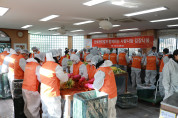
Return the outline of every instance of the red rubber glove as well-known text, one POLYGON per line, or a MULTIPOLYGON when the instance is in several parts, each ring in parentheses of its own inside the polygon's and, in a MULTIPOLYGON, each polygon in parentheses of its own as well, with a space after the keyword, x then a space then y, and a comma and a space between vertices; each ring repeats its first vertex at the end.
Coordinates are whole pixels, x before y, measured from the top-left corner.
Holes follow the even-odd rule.
POLYGON ((93 83, 95 79, 93 78, 88 81, 89 84, 93 84, 93 83))
POLYGON ((74 75, 72 79, 75 80, 79 80, 81 77, 81 75, 75 75, 75 77, 74 75))
POLYGON ((87 84, 89 83, 85 84, 85 88, 88 88, 93 89, 93 84, 87 84))
POLYGON ((79 81, 79 83, 81 83, 86 80, 85 77, 82 77, 79 81))
POLYGON ((71 78, 73 75, 73 73, 68 73, 68 77, 71 78))

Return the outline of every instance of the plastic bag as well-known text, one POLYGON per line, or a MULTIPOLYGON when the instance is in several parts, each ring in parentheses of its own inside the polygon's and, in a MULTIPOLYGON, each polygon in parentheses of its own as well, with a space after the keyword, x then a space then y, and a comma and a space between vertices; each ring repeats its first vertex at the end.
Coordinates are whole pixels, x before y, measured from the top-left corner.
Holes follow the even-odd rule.
POLYGON ((7 98, 11 97, 10 84, 9 86, 8 75, 7 73, 4 73, 0 75, 0 88, 1 86, 0 93, 0 98, 7 98))

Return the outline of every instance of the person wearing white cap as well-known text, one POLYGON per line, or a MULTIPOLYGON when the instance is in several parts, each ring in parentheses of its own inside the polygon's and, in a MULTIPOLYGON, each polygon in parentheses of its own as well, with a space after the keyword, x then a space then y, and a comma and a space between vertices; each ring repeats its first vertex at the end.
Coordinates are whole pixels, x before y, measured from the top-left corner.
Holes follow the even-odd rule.
POLYGON ((13 55, 9 52, 11 51, 11 53, 13 49, 10 49, 10 51, 7 51, 8 55, 5 56, 3 62, 2 66, 1 73, 7 73, 8 71, 8 67, 10 59, 10 56, 13 55))
POLYGON ((113 64, 113 65, 117 65, 118 63, 118 55, 116 54, 116 50, 113 50, 109 57, 109 60, 111 60, 113 64))
POLYGON ((46 54, 46 63, 44 63, 40 69, 40 75, 41 85, 41 89, 40 94, 41 92, 42 110, 43 110, 42 117, 45 118, 61 118, 61 113, 62 115, 61 108, 61 103, 60 86, 60 82, 64 82, 68 81, 68 74, 63 72, 63 68, 56 62, 56 59, 59 59, 59 51, 55 50, 52 50, 47 53, 46 54))
POLYGON ((104 61, 105 60, 109 60, 109 55, 110 51, 111 50, 107 49, 105 54, 103 56, 104 61))
POLYGON ((157 69, 157 65, 159 62, 155 54, 156 53, 152 53, 150 54, 146 57, 146 58, 144 62, 144 66, 146 66, 146 71, 145 82, 147 85, 150 84, 154 85, 156 81, 157 69))
POLYGON ((72 54, 70 58, 73 63, 71 67, 70 68, 70 73, 72 74, 69 75, 69 79, 72 75, 74 80, 79 80, 80 78, 80 82, 85 81, 83 80, 88 79, 87 69, 84 63, 80 61, 79 57, 75 54, 72 54))
POLYGON ((41 67, 40 64, 45 60, 43 54, 41 53, 39 54, 35 54, 34 56, 36 57, 27 59, 27 63, 25 67, 24 78, 22 88, 22 93, 24 101, 24 113, 27 118, 40 118, 40 96, 38 88, 39 88, 39 83, 41 82, 40 78, 40 74, 39 71, 41 67))
POLYGON ((85 87, 92 88, 101 92, 104 92, 108 94, 108 117, 106 118, 116 118, 116 109, 115 107, 117 99, 117 88, 115 80, 115 77, 113 71, 110 67, 112 65, 113 65, 111 61, 109 60, 102 60, 102 58, 101 57, 97 55, 98 56, 94 56, 91 61, 92 64, 96 65, 96 68, 97 70, 94 76, 94 83, 92 84, 86 84, 85 87))
POLYGON ((40 53, 39 48, 35 47, 33 47, 30 49, 34 52, 30 54, 30 58, 34 58, 34 54, 39 54, 40 53))
POLYGON ((0 73, 1 75, 2 65, 4 61, 5 56, 9 55, 9 50, 10 49, 6 48, 4 50, 0 55, 0 73))
POLYGON ((127 48, 126 50, 125 48, 124 51, 122 51, 119 55, 118 63, 121 68, 122 69, 126 71, 127 71, 127 66, 130 62, 130 60, 127 54, 128 52, 127 48))
POLYGON ((28 50, 21 50, 21 54, 15 59, 14 70, 14 79, 23 79, 24 78, 24 74, 26 63, 27 58, 28 60, 28 54, 29 54, 28 50))
POLYGON ((12 96, 13 98, 12 87, 12 82, 14 79, 14 68, 15 60, 18 56, 15 50, 11 49, 10 50, 11 55, 9 61, 10 59, 9 63, 8 72, 8 78, 10 86, 12 96))
POLYGON ((19 48, 15 49, 15 50, 18 56, 19 54, 20 56, 21 50, 21 48, 19 48))

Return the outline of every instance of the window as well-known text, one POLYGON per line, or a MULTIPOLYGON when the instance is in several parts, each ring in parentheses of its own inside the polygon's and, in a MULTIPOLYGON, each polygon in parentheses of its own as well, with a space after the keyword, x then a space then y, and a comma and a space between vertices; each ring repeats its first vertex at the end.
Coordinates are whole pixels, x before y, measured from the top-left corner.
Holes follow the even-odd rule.
POLYGON ((176 48, 176 37, 167 37, 165 38, 159 38, 159 52, 163 52, 164 47, 165 48, 168 48, 170 52, 170 53, 174 53, 173 52, 176 48))
MULTIPOLYGON (((68 47, 68 37, 66 36, 57 36, 41 35, 30 35, 30 51, 32 52, 31 48, 35 46, 39 48, 40 48, 40 52, 47 52, 52 49, 57 49, 61 48, 62 50, 62 52, 64 52, 65 48, 68 47)), ((61 53, 63 54, 65 53, 63 53, 61 53)))
POLYGON ((73 36, 73 49, 75 49, 80 50, 84 48, 84 36, 73 36))

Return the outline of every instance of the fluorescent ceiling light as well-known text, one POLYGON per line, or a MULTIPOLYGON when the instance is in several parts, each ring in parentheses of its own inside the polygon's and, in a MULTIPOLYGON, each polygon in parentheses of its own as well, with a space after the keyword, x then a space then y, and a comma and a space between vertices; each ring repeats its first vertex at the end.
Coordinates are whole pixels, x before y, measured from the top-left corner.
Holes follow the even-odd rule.
POLYGON ((79 25, 91 23, 96 21, 94 21, 88 20, 90 21, 87 21, 75 23, 72 25, 79 25))
POLYGON ((60 35, 60 33, 55 33, 57 34, 51 34, 54 35, 60 35))
POLYGON ((44 18, 40 19, 40 21, 48 21, 57 17, 59 17, 59 15, 51 15, 49 16, 48 16, 44 18))
POLYGON ((0 16, 3 16, 9 9, 9 8, 0 7, 0 16))
POLYGON ((79 30, 74 30, 69 32, 76 32, 85 31, 81 29, 79 30))
POLYGON ((26 25, 22 27, 21 28, 25 29, 33 26, 31 25, 26 25))
POLYGON ((50 31, 59 29, 61 27, 56 27, 48 29, 49 31, 50 29, 50 31))
POLYGON ((91 6, 102 3, 107 1, 109 0, 91 0, 91 1, 83 3, 83 5, 90 6, 91 6))
POLYGON ((169 27, 177 27, 178 25, 178 24, 174 24, 176 25, 166 25, 169 27))
POLYGON ((165 19, 155 20, 149 21, 152 22, 161 22, 174 20, 178 20, 178 17, 174 17, 176 18, 169 18, 165 19))
POLYGON ((88 33, 91 34, 98 34, 103 32, 90 32, 92 33, 88 33))
POLYGON ((125 4, 125 1, 123 0, 119 1, 114 1, 110 3, 114 5, 119 5, 120 6, 125 4))
POLYGON ((142 11, 132 13, 126 14, 123 15, 125 16, 134 16, 144 14, 155 12, 160 11, 167 10, 167 8, 165 7, 158 7, 160 8, 156 8, 142 11))
MULTIPOLYGON (((112 25, 112 27, 119 27, 121 25, 112 25)), ((101 28, 100 26, 99 28, 101 28)))
POLYGON ((40 34, 42 32, 37 32, 35 33, 31 33, 34 34, 40 34))
POLYGON ((118 31, 129 31, 136 30, 140 30, 137 28, 133 28, 129 29, 122 29, 118 31))

